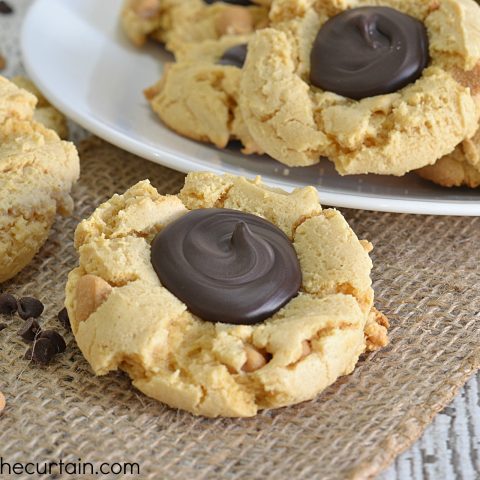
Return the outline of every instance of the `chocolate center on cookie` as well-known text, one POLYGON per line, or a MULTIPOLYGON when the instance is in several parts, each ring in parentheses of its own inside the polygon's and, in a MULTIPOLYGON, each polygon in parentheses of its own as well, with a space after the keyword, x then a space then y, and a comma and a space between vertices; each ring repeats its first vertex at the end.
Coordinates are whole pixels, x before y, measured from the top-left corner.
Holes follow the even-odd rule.
POLYGON ((227 209, 199 209, 190 212, 168 226, 155 237, 151 247, 151 258, 152 264, 161 282, 169 291, 186 304, 189 310, 206 321, 248 325, 259 323, 275 313, 297 294, 301 286, 302 274, 296 253, 288 237, 275 225, 257 216, 227 209))
POLYGON ((239 68, 243 68, 247 53, 247 44, 240 44, 242 45, 237 45, 225 51, 224 53, 218 62, 218 64, 222 65, 233 66, 239 68))
POLYGON ((429 62, 427 31, 423 23, 410 16, 388 7, 362 7, 346 11, 328 20, 321 28, 315 40, 311 54, 311 67, 310 80, 312 84, 324 90, 357 100, 368 97, 395 92, 418 79, 429 62))

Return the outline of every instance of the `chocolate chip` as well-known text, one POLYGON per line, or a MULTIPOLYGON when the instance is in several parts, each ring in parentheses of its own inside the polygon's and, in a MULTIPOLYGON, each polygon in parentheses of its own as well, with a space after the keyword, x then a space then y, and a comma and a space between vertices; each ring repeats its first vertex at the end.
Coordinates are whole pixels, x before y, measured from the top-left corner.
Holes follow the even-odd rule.
POLYGON ((246 59, 247 53, 247 44, 242 44, 232 47, 225 51, 221 57, 218 62, 219 65, 229 66, 233 66, 239 68, 243 68, 246 59))
POLYGON ((32 318, 38 318, 42 314, 44 309, 44 305, 38 299, 31 297, 22 297, 18 302, 18 313, 21 318, 25 320, 32 318))
POLYGON ((56 354, 56 348, 49 338, 39 338, 32 347, 28 349, 25 355, 25 359, 31 360, 36 363, 44 365, 48 364, 52 360, 56 354))
POLYGON ((67 309, 65 307, 57 314, 58 319, 64 328, 69 331, 71 330, 71 326, 70 323, 67 309))
POLYGON ((56 352, 57 353, 63 353, 66 349, 66 344, 64 338, 57 332, 53 330, 45 330, 44 332, 43 330, 39 336, 39 339, 45 338, 49 339, 54 346, 55 346, 56 352))
POLYGON ((6 68, 7 64, 7 62, 4 56, 0 54, 0 70, 4 70, 6 68))
POLYGON ((3 0, 0 0, 0 14, 9 14, 13 13, 14 10, 13 9, 8 3, 3 0))
POLYGON ((7 328, 7 324, 3 323, 0 323, 0 332, 5 329, 7 328))
POLYGON ((30 319, 25 322, 22 328, 18 331, 18 335, 26 342, 32 342, 35 338, 40 332, 41 328, 38 322, 34 319, 30 319))
POLYGON ((4 314, 9 315, 14 314, 17 310, 17 302, 16 298, 12 295, 7 293, 3 293, 1 294, 0 295, 0 314, 4 314))

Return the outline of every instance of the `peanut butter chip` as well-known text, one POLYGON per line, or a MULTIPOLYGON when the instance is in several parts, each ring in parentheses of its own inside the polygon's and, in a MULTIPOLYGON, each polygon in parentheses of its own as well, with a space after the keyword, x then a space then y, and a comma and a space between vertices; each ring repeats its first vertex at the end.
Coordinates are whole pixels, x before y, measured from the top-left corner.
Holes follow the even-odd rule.
POLYGON ((466 87, 470 88, 472 95, 480 95, 480 61, 473 69, 469 71, 465 71, 455 67, 452 72, 454 78, 462 85, 466 87))
POLYGON ((134 8, 135 12, 142 18, 147 19, 154 17, 158 15, 160 6, 158 0, 141 0, 134 8))
POLYGON ((76 308, 75 315, 77 324, 87 320, 91 314, 95 312, 101 304, 105 302, 112 290, 112 287, 103 279, 95 275, 87 274, 78 281, 76 292, 76 308))
POLYGON ((261 368, 266 365, 267 361, 263 354, 253 347, 249 345, 245 345, 245 350, 247 357, 246 361, 242 368, 242 370, 248 373, 253 372, 261 368))
POLYGON ((308 340, 304 340, 302 343, 302 354, 301 358, 303 358, 307 356, 311 353, 311 345, 309 341, 308 340))
POLYGON ((243 7, 230 7, 221 13, 217 18, 215 24, 217 32, 220 36, 227 35, 238 35, 251 33, 253 30, 253 20, 250 12, 243 7))

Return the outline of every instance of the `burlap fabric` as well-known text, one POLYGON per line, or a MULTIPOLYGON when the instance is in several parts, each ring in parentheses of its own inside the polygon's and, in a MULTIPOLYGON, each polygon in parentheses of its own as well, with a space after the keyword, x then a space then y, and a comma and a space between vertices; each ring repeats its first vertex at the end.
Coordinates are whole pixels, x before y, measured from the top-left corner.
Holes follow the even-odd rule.
MULTIPOLYGON (((366 479, 373 477, 419 436, 434 414, 447 404, 467 379, 480 365, 480 272, 480 219, 414 216, 354 211, 345 211, 346 216, 358 234, 373 241, 374 276, 378 306, 391 318, 391 346, 362 360, 353 374, 340 380, 315 401, 262 414, 247 420, 209 420, 165 407, 134 390, 125 374, 117 374, 95 379, 70 334, 66 334, 69 349, 47 368, 30 365, 23 357, 26 347, 15 334, 22 320, 12 318, 9 328, 0 333, 0 388, 7 398, 8 405, 0 419, 0 456, 7 462, 78 460, 93 462, 139 462, 141 479, 253 479, 276 478, 366 479)), ((73 217, 58 221, 49 241, 32 265, 3 288, 17 295, 34 295, 46 303, 43 325, 57 327, 56 314, 62 307, 67 272, 77 263, 72 241, 75 224, 114 193, 123 191, 138 180, 148 177, 162 193, 175 193, 183 183, 183 175, 135 157, 99 141, 86 141, 81 149, 82 178, 75 190, 76 211, 73 217)))

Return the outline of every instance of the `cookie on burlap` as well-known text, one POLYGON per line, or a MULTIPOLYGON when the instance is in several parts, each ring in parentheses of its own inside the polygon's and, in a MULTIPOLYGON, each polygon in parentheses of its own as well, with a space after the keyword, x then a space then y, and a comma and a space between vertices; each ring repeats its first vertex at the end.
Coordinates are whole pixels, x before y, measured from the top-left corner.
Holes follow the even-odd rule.
POLYGON ((218 1, 190 0, 126 0, 121 15, 122 26, 130 39, 136 46, 142 46, 149 37, 165 44, 167 48, 175 53, 180 48, 185 44, 221 38, 230 35, 244 35, 264 26, 268 23, 268 6, 271 0, 257 0, 250 2, 242 0, 218 1))
POLYGON ((420 176, 439 185, 447 187, 453 187, 466 186, 470 188, 476 188, 480 186, 480 128, 475 135, 470 139, 465 140, 450 154, 443 157, 431 166, 424 167, 417 172, 420 176))
POLYGON ((29 78, 21 76, 17 76, 10 79, 12 82, 19 87, 26 90, 34 95, 37 99, 37 103, 33 118, 36 121, 48 128, 53 130, 63 139, 68 139, 69 135, 67 120, 65 116, 48 102, 48 101, 29 78))
MULTIPOLYGON (((246 124, 258 146, 278 161, 291 166, 315 165, 323 155, 331 159, 341 174, 371 173, 401 175, 411 170, 435 163, 438 159, 452 151, 463 140, 472 136, 477 128, 480 111, 478 80, 480 53, 480 7, 472 0, 399 1, 395 0, 368 1, 358 0, 275 0, 272 5, 271 19, 275 27, 257 31, 249 43, 249 50, 241 82, 241 106, 246 124), (345 36, 324 27, 354 14, 355 8, 373 5, 387 8, 390 14, 400 16, 424 39, 406 47, 406 60, 411 61, 410 49, 423 48, 426 67, 419 70, 417 79, 394 91, 354 99, 355 95, 346 96, 314 86, 313 76, 325 78, 325 68, 312 68, 311 56, 314 45, 317 52, 328 47, 338 53, 326 56, 333 64, 347 58, 355 74, 333 77, 333 84, 339 86, 347 79, 355 86, 357 76, 363 74, 356 61, 363 67, 362 60, 350 51, 341 51, 337 43, 315 42, 317 34, 337 34, 338 42, 344 42, 345 36)), ((363 41, 367 44, 370 35, 378 36, 380 43, 385 40, 381 30, 368 16, 366 17, 363 41)), ((365 76, 367 82, 377 82, 377 77, 394 70, 380 63, 375 75, 365 76)), ((397 55, 397 45, 400 53, 406 37, 386 50, 389 55, 397 55)), ((359 46, 360 40, 352 40, 351 47, 359 46)), ((370 52, 366 57, 375 66, 370 52)))
POLYGON ((191 45, 177 53, 177 63, 166 65, 163 76, 158 83, 144 92, 153 110, 169 128, 187 137, 197 140, 212 143, 220 148, 225 148, 230 140, 240 140, 244 148, 243 153, 262 153, 253 140, 245 125, 238 103, 240 80, 248 36, 228 36, 216 41, 205 41, 197 45, 191 45), (230 52, 234 53, 233 58, 223 58, 230 52))
POLYGON ((32 120, 36 101, 35 97, 25 90, 19 88, 4 78, 0 76, 0 282, 8 280, 28 264, 46 240, 57 213, 66 214, 71 213, 73 203, 69 193, 73 184, 79 176, 79 163, 78 154, 73 144, 61 140, 55 132, 32 120))
POLYGON ((361 353, 379 348, 387 343, 387 319, 374 308, 370 274, 372 265, 368 254, 372 245, 366 241, 359 241, 340 213, 333 209, 322 210, 315 188, 298 189, 290 194, 241 177, 203 173, 188 174, 184 187, 178 196, 162 196, 146 181, 138 183, 122 195, 115 195, 78 226, 75 236, 75 245, 79 255, 79 266, 70 273, 66 289, 66 305, 77 344, 97 376, 119 369, 128 372, 136 387, 146 394, 173 407, 184 409, 198 415, 239 417, 255 415, 259 410, 285 406, 311 399, 341 376, 352 372, 361 353), (192 314, 187 306, 162 285, 152 265, 151 244, 155 236, 184 217, 189 211, 200 212, 207 208, 236 210, 262 217, 283 230, 287 242, 293 242, 303 276, 300 293, 271 317, 254 325, 236 325, 206 321, 192 314))

